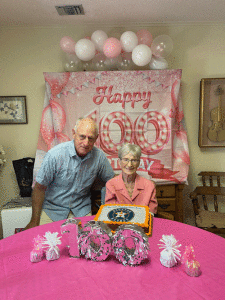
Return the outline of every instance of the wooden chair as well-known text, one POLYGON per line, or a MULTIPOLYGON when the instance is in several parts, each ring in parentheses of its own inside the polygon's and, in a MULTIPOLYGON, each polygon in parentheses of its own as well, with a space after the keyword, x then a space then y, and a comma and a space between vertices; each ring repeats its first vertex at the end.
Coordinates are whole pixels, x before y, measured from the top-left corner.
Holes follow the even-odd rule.
POLYGON ((202 229, 204 229, 213 233, 220 234, 225 234, 225 213, 219 212, 218 205, 218 201, 217 196, 225 196, 225 187, 221 187, 221 179, 225 177, 225 172, 201 172, 197 175, 202 176, 202 180, 203 186, 197 186, 194 191, 189 195, 192 201, 196 218, 196 226, 202 229), (214 210, 208 210, 208 206, 213 202, 214 210), (201 197, 203 204, 201 207, 199 201, 201 197))

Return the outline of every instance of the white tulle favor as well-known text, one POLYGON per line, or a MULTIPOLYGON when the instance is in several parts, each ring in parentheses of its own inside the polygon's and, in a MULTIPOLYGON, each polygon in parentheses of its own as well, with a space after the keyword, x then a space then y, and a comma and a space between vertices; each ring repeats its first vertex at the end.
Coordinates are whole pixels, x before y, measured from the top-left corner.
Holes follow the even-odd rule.
POLYGON ((60 257, 60 253, 59 249, 57 245, 61 244, 61 237, 57 237, 58 233, 59 232, 50 233, 52 232, 46 232, 44 236, 45 240, 43 242, 44 245, 47 245, 44 247, 47 247, 46 254, 46 259, 49 260, 55 260, 59 258, 60 257))
POLYGON ((163 249, 160 254, 160 261, 163 266, 167 267, 171 267, 175 266, 180 259, 181 253, 180 255, 180 250, 177 249, 181 246, 181 244, 179 245, 178 246, 177 241, 173 235, 172 234, 170 235, 162 235, 162 239, 160 239, 160 242, 162 242, 162 244, 158 244, 160 249, 164 248, 163 249))

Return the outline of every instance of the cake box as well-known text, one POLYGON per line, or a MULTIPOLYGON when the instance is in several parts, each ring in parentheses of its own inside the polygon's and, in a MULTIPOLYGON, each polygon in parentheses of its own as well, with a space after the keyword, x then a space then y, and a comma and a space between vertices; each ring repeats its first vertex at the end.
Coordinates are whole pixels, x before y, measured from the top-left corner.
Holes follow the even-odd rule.
POLYGON ((101 205, 99 210, 94 220, 99 221, 106 223, 113 232, 121 225, 126 224, 132 224, 140 226, 149 237, 152 233, 152 216, 149 212, 149 207, 147 206, 136 205, 122 204, 104 204, 106 205, 101 205))

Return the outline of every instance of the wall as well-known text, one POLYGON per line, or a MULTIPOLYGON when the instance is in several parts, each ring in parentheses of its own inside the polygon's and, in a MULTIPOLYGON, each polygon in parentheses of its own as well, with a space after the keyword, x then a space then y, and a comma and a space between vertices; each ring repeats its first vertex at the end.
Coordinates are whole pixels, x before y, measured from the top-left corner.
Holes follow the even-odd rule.
POLYGON ((0 125, 0 144, 5 146, 7 162, 0 174, 0 210, 2 205, 18 195, 19 191, 11 161, 29 156, 35 157, 36 148, 43 105, 45 87, 44 82, 43 72, 63 72, 63 54, 59 46, 60 39, 64 36, 70 36, 76 41, 86 36, 90 36, 97 29, 105 30, 111 36, 119 38, 122 33, 127 30, 137 31, 142 28, 148 29, 155 37, 161 34, 168 34, 174 41, 174 50, 168 58, 169 68, 178 68, 183 70, 182 81, 182 98, 188 136, 191 162, 189 178, 189 186, 185 190, 185 216, 186 222, 190 223, 193 216, 193 211, 187 196, 190 189, 196 185, 198 180, 197 175, 200 171, 209 170, 222 171, 225 160, 225 154, 223 148, 202 150, 198 146, 199 102, 199 88, 201 78, 211 78, 224 77, 225 63, 224 53, 225 47, 224 29, 225 25, 204 25, 182 25, 140 26, 128 25, 120 28, 99 26, 79 26, 59 28, 40 28, 24 27, 1 28, 0 39, 0 70, 1 74, 0 89, 0 95, 6 96, 23 95, 27 97, 28 124, 20 125, 0 125))

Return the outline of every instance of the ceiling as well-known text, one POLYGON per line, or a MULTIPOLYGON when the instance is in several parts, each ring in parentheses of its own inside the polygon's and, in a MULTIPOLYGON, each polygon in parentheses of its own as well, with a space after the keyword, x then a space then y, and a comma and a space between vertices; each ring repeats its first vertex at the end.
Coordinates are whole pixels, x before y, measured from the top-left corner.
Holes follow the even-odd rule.
POLYGON ((162 23, 166 24, 187 23, 224 23, 225 19, 225 0, 136 0, 77 0, 73 1, 69 0, 1 0, 0 11, 0 26, 62 26, 80 24, 90 24, 123 25, 135 23, 142 24, 157 24, 162 23), (85 15, 79 15, 59 16, 55 6, 72 5, 80 5, 82 3, 85 15))

